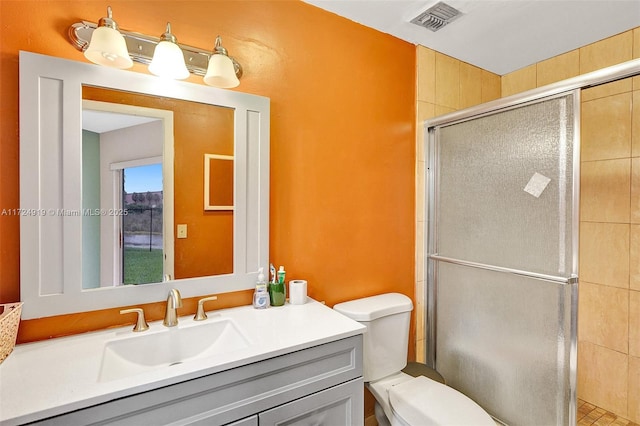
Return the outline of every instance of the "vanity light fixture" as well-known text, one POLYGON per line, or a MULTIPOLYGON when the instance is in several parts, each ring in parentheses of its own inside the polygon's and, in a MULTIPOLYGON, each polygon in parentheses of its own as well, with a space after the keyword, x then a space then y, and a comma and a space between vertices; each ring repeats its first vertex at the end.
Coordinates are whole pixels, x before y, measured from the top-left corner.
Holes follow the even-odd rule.
POLYGON ((148 68, 151 73, 158 76, 176 79, 184 79, 189 76, 189 72, 186 67, 183 53, 177 43, 177 39, 171 32, 171 25, 167 22, 166 30, 164 34, 160 37, 160 41, 155 48, 152 60, 148 68))
MULTIPOLYGON (((119 68, 127 68, 132 66, 132 61, 149 65, 156 61, 155 55, 157 48, 163 45, 157 53, 164 51, 166 47, 176 52, 176 46, 181 50, 183 61, 169 60, 171 65, 184 63, 187 71, 200 76, 205 76, 205 84, 221 88, 229 88, 237 86, 243 73, 242 66, 232 57, 228 55, 227 50, 223 48, 220 37, 216 38, 215 46, 213 52, 195 47, 177 43, 169 25, 166 32, 160 37, 156 37, 130 31, 119 29, 112 18, 111 8, 108 6, 108 17, 100 19, 98 24, 87 21, 83 21, 72 24, 68 31, 69 38, 74 47, 85 54, 88 59, 97 64, 119 68), (95 41, 102 40, 102 28, 115 31, 124 41, 125 45, 124 52, 111 50, 97 50, 93 45, 93 36, 97 31, 99 36, 95 41), (128 66, 116 66, 121 60, 128 66), (113 61, 106 58, 111 55, 116 55, 113 61)), ((150 65, 150 72, 157 75, 164 75, 169 71, 156 69, 155 65, 150 65)), ((189 76, 182 68, 181 73, 174 74, 173 78, 185 78, 189 76)))
POLYGON ((92 62, 98 64, 121 69, 130 68, 133 64, 132 60, 129 55, 124 37, 119 33, 117 24, 113 19, 110 5, 107 9, 107 16, 100 19, 97 27, 91 36, 89 45, 84 52, 85 57, 92 62))
POLYGON ((239 85, 239 80, 235 72, 234 65, 228 54, 226 49, 222 45, 221 37, 218 35, 216 39, 213 54, 209 60, 207 72, 204 78, 205 84, 212 86, 223 88, 232 88, 239 85))

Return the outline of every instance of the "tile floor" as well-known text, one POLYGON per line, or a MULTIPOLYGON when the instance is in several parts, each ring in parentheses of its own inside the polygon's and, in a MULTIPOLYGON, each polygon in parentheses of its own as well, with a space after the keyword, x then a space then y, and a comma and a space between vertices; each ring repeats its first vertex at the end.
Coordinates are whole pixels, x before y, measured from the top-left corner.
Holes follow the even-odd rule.
POLYGON ((589 425, 604 426, 612 425, 613 426, 640 426, 639 424, 617 416, 614 414, 587 402, 578 399, 577 422, 577 426, 585 426, 589 425))

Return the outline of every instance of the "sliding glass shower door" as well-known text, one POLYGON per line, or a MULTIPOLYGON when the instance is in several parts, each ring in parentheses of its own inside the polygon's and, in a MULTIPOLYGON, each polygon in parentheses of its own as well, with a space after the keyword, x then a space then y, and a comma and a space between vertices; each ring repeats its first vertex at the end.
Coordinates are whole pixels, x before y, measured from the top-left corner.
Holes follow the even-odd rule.
POLYGON ((450 385, 468 395, 499 420, 511 425, 533 425, 570 424, 575 422, 577 283, 577 225, 578 177, 577 92, 572 92, 504 109, 480 112, 477 116, 429 127, 429 147, 428 341, 428 356, 450 385))

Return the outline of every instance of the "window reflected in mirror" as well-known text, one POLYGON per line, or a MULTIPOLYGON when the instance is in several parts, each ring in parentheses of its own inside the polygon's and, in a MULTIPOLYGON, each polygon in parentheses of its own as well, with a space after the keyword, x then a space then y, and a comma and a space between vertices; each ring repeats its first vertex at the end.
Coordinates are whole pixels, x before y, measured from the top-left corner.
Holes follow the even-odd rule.
POLYGON ((162 163, 150 160, 151 164, 129 167, 121 169, 122 181, 121 195, 124 212, 121 218, 121 227, 122 243, 119 251, 122 258, 122 283, 135 285, 162 281, 163 275, 163 196, 162 163))

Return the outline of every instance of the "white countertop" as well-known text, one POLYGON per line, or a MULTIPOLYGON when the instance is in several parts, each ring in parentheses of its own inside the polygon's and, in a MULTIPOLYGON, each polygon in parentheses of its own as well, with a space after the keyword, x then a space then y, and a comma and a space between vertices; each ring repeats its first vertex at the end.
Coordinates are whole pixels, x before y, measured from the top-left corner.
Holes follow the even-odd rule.
MULTIPOLYGON (((188 380, 303 349, 363 333, 366 327, 309 298, 305 305, 289 305, 259 310, 246 306, 207 312, 212 322, 218 315, 235 321, 242 329, 250 343, 247 348, 212 356, 109 381, 98 381, 105 342, 134 334, 131 326, 19 345, 0 366, 0 425, 13 425, 37 420, 188 380)), ((161 332, 165 328, 159 320, 150 324, 150 330, 142 333, 161 332)), ((179 317, 178 327, 193 326, 192 316, 179 317)))

